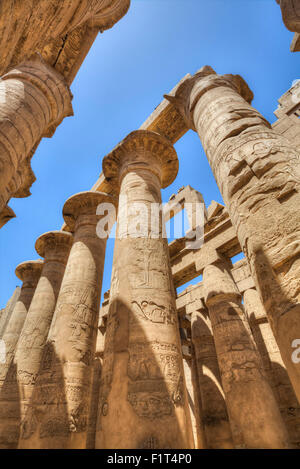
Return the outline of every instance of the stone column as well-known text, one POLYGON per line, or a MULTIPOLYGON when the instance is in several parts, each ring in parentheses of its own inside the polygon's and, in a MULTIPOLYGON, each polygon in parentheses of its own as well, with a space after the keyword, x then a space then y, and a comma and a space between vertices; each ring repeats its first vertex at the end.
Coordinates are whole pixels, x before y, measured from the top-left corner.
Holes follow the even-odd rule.
POLYGON ((5 364, 0 364, 0 390, 2 386, 14 356, 17 343, 25 321, 28 310, 42 270, 43 264, 43 260, 38 260, 34 261, 30 261, 24 262, 18 265, 15 272, 17 277, 23 282, 20 295, 12 313, 8 324, 2 338, 6 347, 6 360, 5 364))
POLYGON ((201 396, 202 417, 207 448, 210 449, 229 449, 234 447, 232 438, 232 434, 229 422, 224 393, 222 386, 218 362, 215 347, 211 323, 207 310, 201 300, 198 305, 198 309, 194 309, 191 315, 191 331, 197 371, 197 376, 199 384, 198 388, 201 396))
POLYGON ((176 92, 176 97, 168 97, 180 110, 188 125, 198 133, 234 226, 243 251, 248 260, 252 274, 266 310, 269 320, 289 375, 299 399, 300 399, 300 363, 296 363, 292 358, 294 341, 300 339, 300 219, 299 215, 300 197, 300 157, 290 141, 275 132, 267 121, 249 104, 254 96, 240 76, 229 75, 219 76, 209 67, 204 67, 200 72, 183 83, 176 92))
POLYGON ((177 154, 167 139, 155 133, 147 131, 135 131, 125 138, 103 161, 104 176, 113 184, 120 195, 116 241, 115 245, 108 318, 100 394, 96 441, 96 448, 118 449, 123 448, 190 448, 192 444, 191 424, 184 384, 180 337, 175 301, 175 293, 171 274, 167 240, 163 237, 161 221, 151 226, 150 219, 151 210, 161 203, 161 187, 166 187, 175 179, 178 169, 177 154))
MULTIPOLYGON (((9 406, 14 403, 19 401, 20 396, 16 384, 16 367, 13 360, 16 347, 34 292, 40 276, 43 265, 42 260, 24 262, 16 267, 16 276, 23 281, 20 295, 12 313, 2 338, 6 347, 6 362, 0 365, 0 402, 6 401, 9 406)), ((0 404, 0 422, 6 421, 5 432, 0 431, 0 449, 15 447, 15 443, 18 438, 19 433, 15 426, 13 421, 11 425, 9 407, 0 404)))
POLYGON ((245 316, 240 294, 230 272, 230 264, 225 260, 221 259, 213 264, 208 266, 204 269, 203 278, 205 301, 209 311, 224 392, 230 420, 237 429, 246 448, 286 448, 288 444, 287 432, 281 417, 280 412, 271 388, 264 373, 261 359, 255 345, 250 328, 245 316))
POLYGON ((17 369, 17 381, 20 394, 20 410, 15 416, 15 423, 17 428, 21 427, 20 432, 20 438, 25 439, 33 433, 36 422, 31 420, 31 400, 36 380, 40 367, 44 348, 53 316, 59 291, 64 273, 73 238, 71 234, 63 231, 52 231, 44 234, 38 238, 35 246, 38 254, 44 258, 44 266, 34 295, 17 345, 14 362, 17 369))
POLYGON ((199 396, 198 382, 197 381, 195 366, 195 361, 193 356, 188 357, 183 354, 183 365, 185 381, 186 391, 187 389, 188 405, 191 419, 192 433, 193 431, 194 447, 196 449, 202 449, 206 448, 206 440, 203 427, 201 403, 199 396))
POLYGON ((20 448, 67 448, 82 449, 86 448, 87 428, 91 388, 92 371, 95 349, 106 242, 106 238, 99 238, 96 232, 96 226, 101 217, 96 214, 98 204, 113 201, 108 195, 97 192, 82 192, 68 199, 63 208, 64 219, 74 234, 74 239, 60 290, 52 323, 44 350, 40 371, 33 394, 32 415, 33 426, 29 421, 29 428, 33 429, 31 434, 20 442, 20 448))
MULTIPOLYGON (((90 408, 88 428, 87 443, 86 449, 95 449, 95 440, 96 430, 98 411, 99 396, 100 394, 101 378, 103 359, 105 337, 100 330, 99 326, 98 328, 96 345, 96 349, 93 367, 93 371, 92 388, 90 408)), ((100 317, 101 315, 101 309, 100 311, 100 317)), ((100 325, 101 318, 99 322, 100 325)))
POLYGON ((5 208, 7 201, 12 197, 25 197, 30 194, 29 189, 35 178, 30 166, 31 152, 33 148, 43 136, 51 136, 56 127, 65 117, 73 114, 71 102, 72 97, 70 91, 63 78, 55 69, 45 63, 40 55, 36 54, 29 59, 2 76, 0 82, 0 210, 0 214, 5 208))
POLYGON ((1 339, 5 331, 5 329, 8 323, 16 303, 17 302, 20 295, 20 291, 21 291, 20 287, 16 287, 16 288, 12 296, 7 303, 5 308, 2 311, 0 322, 0 337, 1 339))
POLYGON ((245 311, 249 321, 258 350, 260 353, 264 367, 278 403, 281 414, 288 431, 291 444, 296 448, 300 448, 300 407, 288 376, 277 344, 258 293, 255 289, 252 288, 245 291, 243 295, 245 311))

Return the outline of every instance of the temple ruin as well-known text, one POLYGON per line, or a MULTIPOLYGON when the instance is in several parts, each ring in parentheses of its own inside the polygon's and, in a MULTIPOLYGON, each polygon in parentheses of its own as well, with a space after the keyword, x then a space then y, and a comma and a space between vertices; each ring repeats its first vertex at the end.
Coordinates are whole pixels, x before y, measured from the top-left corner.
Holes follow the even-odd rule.
MULTIPOLYGON (((188 74, 163 98, 161 103, 143 124, 128 135, 102 160, 103 171, 93 187, 70 197, 61 208, 65 224, 41 235, 34 241, 38 259, 25 261, 16 267, 16 276, 23 281, 0 314, 0 338, 6 347, 5 361, 0 364, 0 449, 7 449, 169 449, 300 448, 300 82, 294 84, 279 100, 275 122, 271 125, 251 104, 254 94, 240 75, 220 75, 208 65, 193 75, 188 74), (184 187, 171 197, 164 211, 158 208, 159 224, 146 223, 153 206, 161 207, 161 189, 168 187, 176 178, 179 163, 174 145, 190 128, 198 134, 224 201, 224 206, 214 201, 206 208, 198 188, 184 187), (110 289, 100 304, 107 238, 99 236, 98 228, 106 213, 98 211, 101 204, 107 204, 115 210, 117 229, 110 289), (194 209, 188 212, 190 232, 168 243, 164 224, 178 213, 199 204, 203 207, 203 226, 199 226, 194 209), (124 220, 135 206, 142 203, 146 210, 140 217, 140 225, 146 226, 144 233, 129 237, 124 220), (177 294, 176 289, 197 278, 199 282, 177 294), (191 245, 199 233, 200 246, 191 245), (243 252, 244 258, 234 261, 243 252)), ((0 5, 0 111, 0 228, 14 216, 8 204, 11 197, 27 197, 35 178, 29 162, 43 137, 51 137, 62 120, 73 113, 70 86, 98 33, 110 28, 126 14, 131 0, 85 0, 41 2, 36 0, 14 9, 12 0, 0 5)), ((280 4, 286 26, 297 33, 293 48, 300 51, 300 8, 290 0, 280 0, 280 4)))

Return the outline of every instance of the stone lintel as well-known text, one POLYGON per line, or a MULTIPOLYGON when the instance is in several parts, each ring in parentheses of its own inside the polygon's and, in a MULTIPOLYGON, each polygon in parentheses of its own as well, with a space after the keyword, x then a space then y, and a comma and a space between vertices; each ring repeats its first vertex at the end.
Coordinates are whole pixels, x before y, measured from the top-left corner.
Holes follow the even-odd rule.
POLYGON ((207 212, 204 201, 203 195, 199 192, 194 189, 189 185, 184 186, 178 190, 177 194, 173 194, 169 199, 169 202, 164 206, 165 218, 165 222, 168 221, 185 208, 185 204, 194 204, 199 203, 204 205, 204 213, 205 221, 207 218, 207 212))
POLYGON ((175 287, 178 287, 202 274, 205 266, 218 260, 218 255, 223 255, 229 258, 233 257, 241 252, 241 248, 227 211, 225 213, 207 222, 204 228, 204 244, 200 249, 194 250, 187 249, 185 246, 185 239, 177 240, 170 244, 169 248, 171 260, 173 278, 175 287))
MULTIPOLYGON (((179 82, 164 98, 138 130, 143 130, 155 132, 167 138, 173 145, 189 131, 190 125, 182 115, 181 110, 174 103, 182 90, 190 89, 191 85, 201 76, 216 75, 216 73, 210 66, 206 66, 201 69, 193 76, 190 74, 185 75, 179 82)), ((235 87, 249 103, 253 98, 253 94, 244 80, 238 75, 225 75, 229 81, 233 82, 235 87)), ((111 194, 114 190, 110 183, 105 177, 102 172, 91 190, 104 192, 111 194)))

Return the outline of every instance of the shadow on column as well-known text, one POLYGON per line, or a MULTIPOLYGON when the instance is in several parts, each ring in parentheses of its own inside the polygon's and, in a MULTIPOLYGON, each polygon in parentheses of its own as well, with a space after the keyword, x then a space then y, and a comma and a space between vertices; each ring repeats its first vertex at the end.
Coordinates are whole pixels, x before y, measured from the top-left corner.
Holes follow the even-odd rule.
POLYGON ((0 392, 0 449, 16 449, 18 444, 20 429, 20 397, 16 372, 17 374, 16 364, 12 360, 0 392))
MULTIPOLYGON (((255 314, 251 314, 250 318, 250 324, 254 323, 254 327, 252 327, 254 339, 263 361, 264 368, 270 381, 270 385, 274 390, 274 394, 279 406, 282 417, 286 425, 291 443, 296 448, 300 448, 300 406, 285 368, 277 362, 271 360, 264 338, 258 324, 255 324, 255 314)), ((281 356, 278 349, 278 354, 281 356)))
POLYGON ((233 447, 231 430, 229 422, 226 404, 218 365, 213 336, 205 321, 198 315, 196 320, 193 321, 192 328, 202 333, 200 337, 201 342, 200 346, 206 349, 206 356, 195 352, 195 359, 197 364, 196 371, 199 384, 199 388, 201 399, 202 417, 207 446, 208 449, 225 449, 233 447), (207 350, 210 350, 208 355, 207 350))
POLYGON ((28 406, 26 413, 21 425, 21 431, 19 447, 30 449, 46 449, 50 447, 48 442, 51 441, 51 449, 63 449, 63 444, 64 438, 69 434, 72 424, 68 418, 66 394, 63 371, 63 367, 56 354, 52 343, 48 342, 44 348, 43 357, 32 397, 31 402, 28 406))
POLYGON ((287 277, 289 284, 287 285, 295 299, 294 303, 287 297, 277 279, 273 269, 262 248, 255 251, 254 268, 257 275, 257 281, 261 287, 260 292, 267 315, 285 365, 295 393, 299 400, 300 363, 293 361, 292 356, 295 349, 292 344, 295 339, 300 339, 300 328, 299 324, 300 308, 299 298, 300 290, 300 280, 297 275, 300 275, 300 257, 290 260, 280 266, 277 273, 284 279, 285 275, 294 271, 294 274, 287 277))
MULTIPOLYGON (((141 319, 134 310, 118 298, 111 302, 109 311, 104 354, 98 415, 96 448, 117 449, 170 449, 189 448, 188 434, 191 430, 190 423, 183 404, 187 405, 187 396, 184 388, 183 371, 180 359, 181 350, 171 346, 159 338, 164 336, 163 329, 161 335, 149 340, 149 327, 156 319, 141 319), (134 340, 132 340, 132 331, 134 331, 134 340)), ((168 328, 167 324, 160 324, 160 328, 168 328)))

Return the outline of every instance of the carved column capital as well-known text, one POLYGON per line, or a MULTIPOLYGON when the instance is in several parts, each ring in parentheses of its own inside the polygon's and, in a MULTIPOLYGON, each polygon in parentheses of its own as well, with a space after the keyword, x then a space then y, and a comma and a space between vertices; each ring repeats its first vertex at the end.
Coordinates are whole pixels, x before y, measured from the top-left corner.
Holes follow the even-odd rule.
POLYGON ((193 113, 196 105, 201 97, 208 91, 220 87, 228 87, 232 89, 242 96, 248 103, 252 102, 254 95, 243 78, 239 75, 225 74, 227 75, 219 75, 209 66, 204 66, 193 76, 185 80, 178 88, 174 96, 164 95, 165 99, 172 103, 181 114, 185 121, 187 126, 193 130, 197 131, 194 121, 193 113))
POLYGON ((35 285, 36 285, 40 277, 44 263, 42 260, 38 259, 39 260, 28 261, 20 263, 16 268, 15 271, 16 276, 23 282, 23 286, 30 284, 30 286, 35 285))
POLYGON ((300 5, 298 1, 296 0, 276 0, 279 5, 280 5, 282 13, 283 20, 285 25, 290 31, 295 32, 300 32, 300 5))
POLYGON ((29 189, 35 178, 30 163, 34 150, 42 137, 48 137, 52 136, 56 128, 64 118, 73 114, 71 102, 72 94, 62 75, 46 63, 39 54, 34 54, 27 60, 5 74, 0 81, 0 93, 2 104, 0 112, 0 142, 2 150, 0 157, 0 213, 11 197, 27 197, 30 193, 29 189))
POLYGON ((73 241, 73 237, 70 233, 62 231, 51 231, 43 234, 36 240, 35 248, 38 254, 43 257, 47 260, 52 260, 61 261, 65 264, 65 253, 69 251, 72 245, 73 241))
POLYGON ((2 76, 1 81, 13 80, 24 82, 29 86, 36 88, 36 92, 42 93, 48 104, 48 113, 44 116, 48 126, 44 130, 43 136, 51 137, 55 129, 62 121, 66 117, 73 115, 73 110, 71 102, 73 97, 71 92, 68 86, 65 82, 64 77, 51 66, 47 64, 39 53, 35 53, 31 57, 2 76))
POLYGON ((76 194, 69 198, 65 203, 63 209, 63 216, 66 223, 71 231, 74 232, 78 227, 81 223, 95 225, 98 221, 100 217, 96 213, 98 205, 102 203, 110 203, 116 206, 116 202, 115 198, 107 194, 101 192, 85 191, 76 194))
POLYGON ((128 11, 130 6, 131 0, 103 0, 103 5, 91 19, 90 22, 93 27, 97 26, 100 30, 102 32, 113 27, 128 11))
POLYGON ((117 192, 121 181, 126 173, 136 170, 148 170, 155 174, 159 179, 162 188, 168 187, 173 182, 177 175, 178 171, 178 161, 177 154, 172 144, 164 137, 154 132, 141 130, 137 130, 130 133, 111 153, 104 157, 102 165, 104 174, 106 178, 115 188, 117 192))

